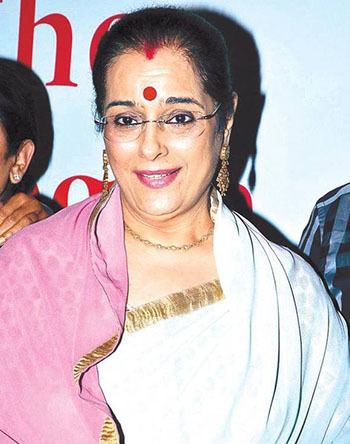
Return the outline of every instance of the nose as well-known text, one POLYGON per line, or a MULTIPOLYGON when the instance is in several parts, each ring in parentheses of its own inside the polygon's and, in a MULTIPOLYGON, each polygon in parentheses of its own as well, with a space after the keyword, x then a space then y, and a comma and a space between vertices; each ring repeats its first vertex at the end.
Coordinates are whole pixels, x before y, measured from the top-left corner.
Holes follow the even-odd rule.
POLYGON ((139 153, 141 157, 150 160, 155 160, 160 157, 166 156, 168 154, 168 150, 166 142, 164 138, 163 132, 159 125, 155 122, 151 121, 151 122, 146 123, 140 138, 139 139, 139 153))

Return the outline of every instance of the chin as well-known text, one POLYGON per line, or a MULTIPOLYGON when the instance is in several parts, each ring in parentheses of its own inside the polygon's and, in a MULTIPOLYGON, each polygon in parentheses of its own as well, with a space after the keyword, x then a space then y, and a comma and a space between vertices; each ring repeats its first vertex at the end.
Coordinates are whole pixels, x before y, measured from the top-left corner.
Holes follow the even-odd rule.
POLYGON ((140 212, 152 216, 163 216, 174 213, 178 207, 174 201, 169 199, 162 199, 158 197, 153 199, 145 199, 141 201, 137 202, 137 207, 140 212))

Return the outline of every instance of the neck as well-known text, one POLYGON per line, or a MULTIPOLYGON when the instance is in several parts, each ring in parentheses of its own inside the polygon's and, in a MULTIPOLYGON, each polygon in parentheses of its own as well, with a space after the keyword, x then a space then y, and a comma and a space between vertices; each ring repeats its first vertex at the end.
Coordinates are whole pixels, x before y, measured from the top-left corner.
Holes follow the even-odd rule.
POLYGON ((208 232, 213 224, 209 212, 209 191, 207 191, 197 203, 188 210, 160 216, 156 215, 142 214, 132 210, 122 198, 122 203, 125 223, 135 232, 143 238, 155 243, 177 245, 188 244, 196 241, 208 232))

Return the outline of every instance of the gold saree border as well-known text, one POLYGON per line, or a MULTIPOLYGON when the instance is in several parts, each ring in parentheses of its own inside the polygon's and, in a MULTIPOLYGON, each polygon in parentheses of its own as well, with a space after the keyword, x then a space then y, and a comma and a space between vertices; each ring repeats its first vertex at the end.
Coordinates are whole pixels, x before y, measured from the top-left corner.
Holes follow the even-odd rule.
POLYGON ((107 341, 92 351, 84 355, 75 365, 73 369, 73 375, 75 382, 79 381, 80 377, 85 371, 89 367, 93 365, 97 361, 103 358, 107 355, 112 352, 116 345, 119 339, 120 335, 116 334, 111 338, 107 341))
POLYGON ((103 206, 107 201, 109 199, 110 195, 109 194, 106 196, 101 195, 101 196, 98 201, 95 205, 90 215, 88 222, 88 226, 89 230, 91 230, 96 219, 96 218, 98 215, 103 206))
MULTIPOLYGON (((100 360, 113 351, 119 339, 120 335, 116 334, 111 338, 100 346, 95 349, 91 352, 83 356, 76 364, 73 369, 73 375, 75 382, 79 381, 81 376, 85 371, 89 367, 96 363, 96 361, 100 360)), ((120 444, 119 435, 114 422, 111 418, 107 416, 104 422, 101 432, 99 442, 101 444, 120 444)))
MULTIPOLYGON (((81 357, 79 361, 74 365, 73 370, 73 375, 75 382, 78 382, 81 376, 85 371, 89 367, 96 363, 96 361, 100 360, 113 351, 114 348, 119 339, 120 335, 116 334, 111 338, 101 345, 96 348, 90 352, 81 357)), ((94 223, 102 207, 107 201, 111 195, 103 196, 102 193, 100 198, 94 207, 88 221, 88 228, 91 232, 94 223)))
POLYGON ((99 442, 99 444, 120 444, 119 435, 114 422, 110 417, 106 417, 103 427, 101 431, 99 442))
MULTIPOLYGON (((79 381, 81 376, 86 370, 88 368, 109 354, 113 351, 121 335, 117 334, 90 352, 81 357, 79 361, 73 366, 73 377, 76 383, 79 381)), ((119 434, 113 420, 108 415, 105 419, 100 435, 99 444, 120 444, 119 434)), ((106 196, 102 195, 93 209, 88 221, 88 228, 91 232, 94 223, 99 213, 104 205, 107 201, 110 195, 110 193, 106 196)))
POLYGON ((155 301, 150 302, 134 308, 126 312, 125 329, 128 333, 131 333, 166 319, 180 315, 185 314, 222 300, 224 296, 219 280, 212 281, 178 292, 173 293, 165 297, 155 301))

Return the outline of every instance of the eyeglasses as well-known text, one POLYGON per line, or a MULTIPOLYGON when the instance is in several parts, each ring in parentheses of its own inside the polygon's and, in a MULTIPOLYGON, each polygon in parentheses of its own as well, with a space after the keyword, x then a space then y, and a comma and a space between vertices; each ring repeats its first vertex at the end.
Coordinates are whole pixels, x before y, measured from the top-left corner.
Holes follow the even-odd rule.
POLYGON ((162 115, 157 120, 142 120, 142 117, 131 111, 105 116, 100 119, 95 119, 98 130, 103 130, 105 139, 113 143, 128 142, 135 141, 141 134, 144 130, 147 123, 156 123, 162 131, 170 136, 175 136, 179 138, 195 138, 204 132, 206 121, 214 117, 222 104, 218 104, 210 114, 204 115, 198 111, 180 110, 174 110, 162 115))

